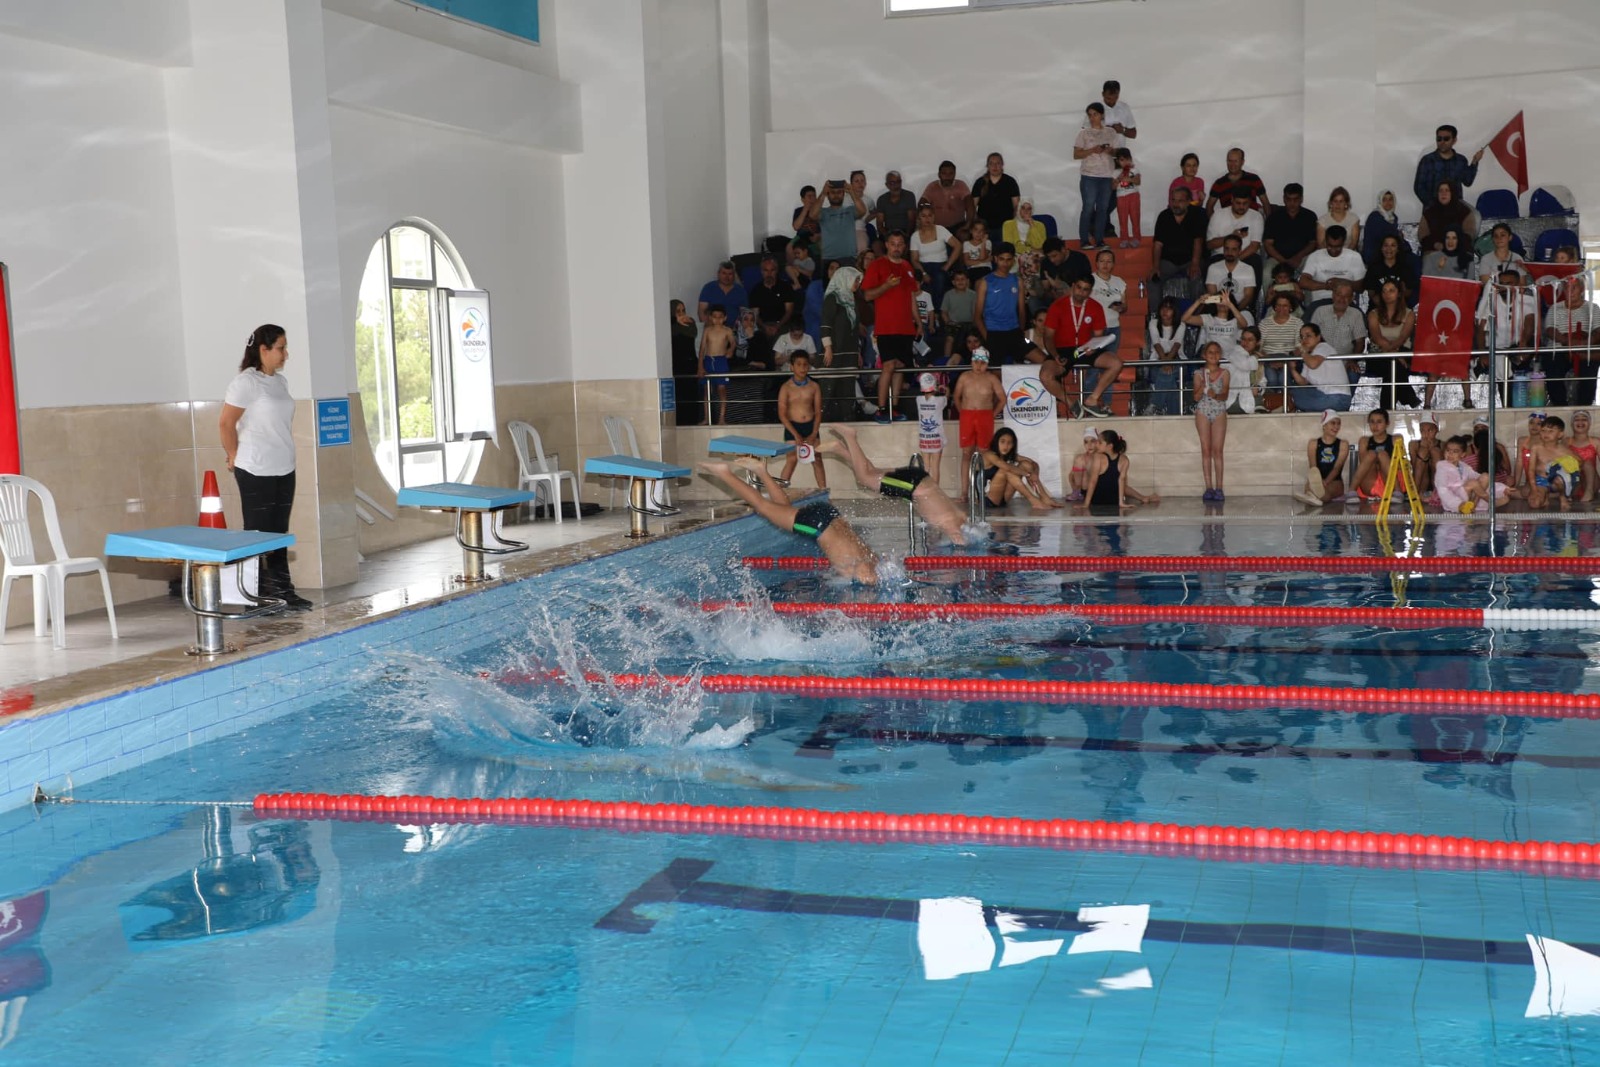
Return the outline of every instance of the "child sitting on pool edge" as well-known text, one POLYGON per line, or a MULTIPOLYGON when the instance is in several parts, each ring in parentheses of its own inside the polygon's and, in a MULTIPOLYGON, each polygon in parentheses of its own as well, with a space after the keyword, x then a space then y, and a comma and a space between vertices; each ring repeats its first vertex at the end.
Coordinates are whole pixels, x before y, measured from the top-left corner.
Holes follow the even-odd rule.
POLYGON ((1580 461, 1563 439, 1565 432, 1565 422, 1555 415, 1544 418, 1530 452, 1530 470, 1532 474, 1532 483, 1528 488, 1527 500, 1530 508, 1542 509, 1553 494, 1559 502, 1560 511, 1568 511, 1577 488, 1581 466, 1580 461))
POLYGON ((838 574, 867 585, 877 585, 877 559, 831 503, 819 500, 800 507, 793 506, 784 490, 759 461, 745 457, 732 464, 719 461, 708 461, 700 464, 700 470, 719 479, 758 514, 779 529, 814 539, 838 574), (733 471, 734 465, 754 473, 759 477, 767 494, 765 498, 733 471))

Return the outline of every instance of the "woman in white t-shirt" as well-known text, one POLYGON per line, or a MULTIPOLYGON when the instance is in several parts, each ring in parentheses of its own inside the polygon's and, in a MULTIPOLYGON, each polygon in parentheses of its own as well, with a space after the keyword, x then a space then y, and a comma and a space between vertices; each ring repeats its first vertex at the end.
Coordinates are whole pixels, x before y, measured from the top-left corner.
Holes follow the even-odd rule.
MULTIPOLYGON (((280 325, 264 324, 250 334, 238 375, 228 384, 218 425, 229 468, 234 472, 239 488, 245 530, 287 534, 295 490, 295 449, 292 430, 295 403, 280 372, 287 358, 286 333, 280 325)), ((287 549, 278 549, 264 556, 259 583, 260 594, 284 600, 289 610, 306 611, 314 605, 295 592, 287 561, 287 549)))
POLYGON ((1317 248, 1326 248, 1326 230, 1335 225, 1343 227, 1346 232, 1345 247, 1359 250, 1361 246, 1360 237, 1361 221, 1358 215, 1351 211, 1351 198, 1349 193, 1343 186, 1337 186, 1331 191, 1327 212, 1317 218, 1317 248))
POLYGON ((935 223, 934 207, 925 201, 918 208, 917 227, 909 236, 908 244, 913 269, 925 278, 936 307, 941 305, 948 283, 948 268, 959 265, 960 257, 958 245, 950 231, 935 223))
POLYGON ((1240 331, 1244 326, 1253 325, 1253 319, 1248 312, 1240 310, 1233 302, 1229 294, 1225 293, 1203 297, 1188 308, 1181 320, 1184 324, 1198 327, 1200 332, 1199 346, 1202 350, 1207 343, 1217 342, 1225 356, 1238 346, 1240 331))

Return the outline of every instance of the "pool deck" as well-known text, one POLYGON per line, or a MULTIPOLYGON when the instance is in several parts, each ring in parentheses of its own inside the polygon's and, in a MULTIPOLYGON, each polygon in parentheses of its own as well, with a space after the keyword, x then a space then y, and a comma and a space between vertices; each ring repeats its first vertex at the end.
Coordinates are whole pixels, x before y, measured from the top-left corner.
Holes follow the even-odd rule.
MULTIPOLYGON (((461 569, 461 550, 450 536, 379 553, 364 560, 357 583, 307 592, 317 606, 311 611, 227 625, 228 639, 247 656, 287 647, 490 586, 622 551, 638 544, 627 537, 627 513, 617 509, 579 522, 507 525, 506 535, 530 543, 529 551, 486 565, 491 583, 465 587, 454 579, 461 569)), ((30 624, 10 629, 0 650, 0 718, 25 718, 183 677, 227 659, 191 656, 184 651, 194 640, 194 621, 175 599, 163 597, 118 607, 119 641, 110 642, 102 611, 87 612, 68 618, 66 649, 52 649, 49 636, 35 637, 30 624)), ((1135 524, 1288 526, 1330 520, 1375 522, 1372 504, 1311 508, 1287 498, 1243 497, 1218 506, 1189 497, 1131 510, 1120 521, 1135 524)), ((652 521, 653 532, 668 537, 749 513, 741 503, 725 502, 712 505, 686 503, 680 516, 652 521)), ((904 507, 886 500, 851 501, 845 505, 851 516, 868 527, 904 523, 904 507)), ((1014 504, 1007 521, 1064 524, 1109 521, 1075 507, 1040 514, 1014 504)), ((1567 514, 1506 510, 1507 519, 1561 519, 1590 522, 1600 521, 1591 504, 1567 514)), ((1482 521, 1430 514, 1428 522, 1482 521)), ((1402 524, 1409 516, 1397 503, 1390 520, 1402 524)))

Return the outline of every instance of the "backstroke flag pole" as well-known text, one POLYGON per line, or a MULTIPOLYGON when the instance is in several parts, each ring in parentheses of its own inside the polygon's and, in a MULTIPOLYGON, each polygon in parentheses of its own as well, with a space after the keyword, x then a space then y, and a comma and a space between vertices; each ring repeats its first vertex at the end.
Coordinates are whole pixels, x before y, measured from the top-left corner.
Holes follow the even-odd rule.
POLYGON ((19 418, 11 337, 11 312, 8 268, 0 262, 0 474, 21 474, 19 418))

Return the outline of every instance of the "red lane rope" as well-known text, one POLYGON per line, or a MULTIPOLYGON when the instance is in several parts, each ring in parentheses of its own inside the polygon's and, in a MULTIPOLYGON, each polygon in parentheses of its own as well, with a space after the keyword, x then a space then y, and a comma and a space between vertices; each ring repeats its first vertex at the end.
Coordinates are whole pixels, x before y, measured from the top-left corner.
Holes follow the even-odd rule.
MULTIPOLYGON (((908 556, 903 563, 907 571, 936 571, 962 569, 1014 572, 1027 571, 1105 573, 1148 572, 1309 573, 1371 573, 1390 572, 1515 574, 1533 572, 1600 575, 1600 557, 1454 557, 1178 556, 949 556, 908 556)), ((764 570, 821 570, 829 565, 822 557, 750 557, 743 557, 744 566, 764 570)))
MULTIPOLYGON (((1483 627, 1485 614, 1482 608, 1402 608, 1227 605, 1053 604, 962 603, 869 603, 773 602, 770 609, 777 615, 809 616, 834 612, 849 617, 888 621, 958 620, 1066 616, 1117 622, 1214 622, 1284 626, 1370 624, 1410 628, 1446 626, 1483 627)), ((703 611, 750 610, 746 602, 706 601, 701 606, 703 611)))
MULTIPOLYGON (((1538 692, 1489 692, 1455 689, 1366 689, 1331 686, 1302 686, 1131 682, 969 678, 839 677, 820 675, 757 675, 709 674, 701 676, 587 672, 583 680, 620 689, 672 688, 696 685, 708 693, 791 693, 814 697, 855 696, 961 700, 978 698, 1000 702, 1089 703, 1112 706, 1171 706, 1228 708, 1294 706, 1348 713, 1402 713, 1416 715, 1503 714, 1547 718, 1600 719, 1600 695, 1538 692)), ((565 682, 567 677, 563 672, 509 670, 483 676, 502 683, 565 682)))
POLYGON ((1600 863, 1600 846, 1587 843, 1537 841, 1521 842, 1421 834, 1089 820, 845 811, 787 807, 660 804, 541 798, 442 798, 427 796, 380 796, 294 792, 256 795, 253 804, 256 813, 391 822, 398 818, 477 822, 533 821, 537 825, 600 825, 613 829, 702 834, 734 832, 808 840, 818 831, 831 840, 868 844, 899 842, 924 844, 975 840, 1028 847, 1083 848, 1134 846, 1169 855, 1254 862, 1300 863, 1328 857, 1358 861, 1402 857, 1460 862, 1460 869, 1476 869, 1481 863, 1523 865, 1546 874, 1590 876, 1600 863))

